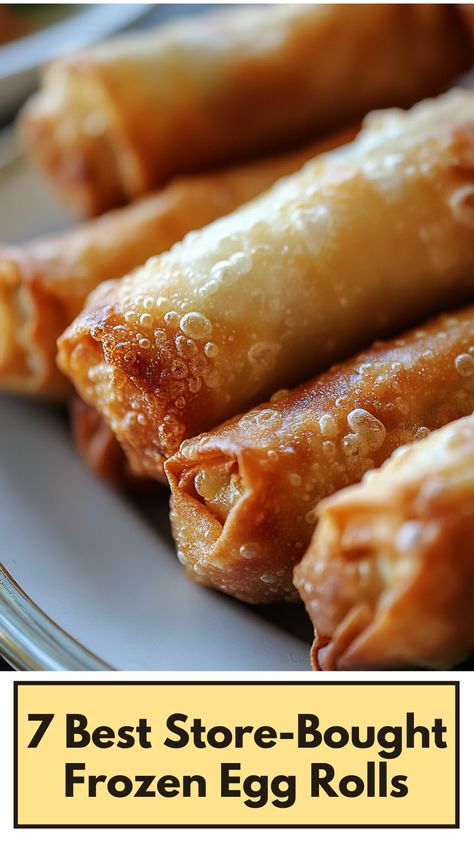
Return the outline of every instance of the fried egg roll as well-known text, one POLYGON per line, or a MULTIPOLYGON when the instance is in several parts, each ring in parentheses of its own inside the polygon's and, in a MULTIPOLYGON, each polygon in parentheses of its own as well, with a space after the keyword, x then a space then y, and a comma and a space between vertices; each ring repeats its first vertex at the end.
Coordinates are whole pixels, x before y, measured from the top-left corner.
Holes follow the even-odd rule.
POLYGON ((318 151, 331 148, 354 136, 356 129, 348 129, 303 149, 219 172, 178 179, 165 188, 120 210, 114 211, 62 234, 14 247, 0 245, 0 388, 26 393, 62 397, 71 387, 56 366, 57 338, 79 312, 87 295, 102 281, 122 276, 151 256, 167 249, 189 231, 203 226, 259 194, 280 177, 295 171, 318 151))
POLYGON ((21 120, 22 135, 28 151, 62 191, 65 197, 85 214, 97 214, 164 183, 176 174, 235 161, 245 156, 271 151, 340 126, 376 107, 412 105, 417 99, 437 93, 470 64, 471 48, 457 9, 448 5, 377 5, 284 4, 232 10, 173 21, 152 31, 123 36, 54 61, 44 72, 41 91, 27 105, 21 120))
POLYGON ((452 315, 442 316, 394 340, 375 344, 372 348, 290 392, 276 394, 274 399, 208 433, 183 443, 177 454, 165 463, 172 494, 171 521, 180 559, 193 579, 249 602, 267 602, 296 599, 292 578, 293 565, 300 560, 310 540, 316 519, 315 505, 335 491, 359 481, 366 471, 382 464, 397 447, 424 436, 428 432, 474 410, 474 306, 452 315))
MULTIPOLYGON (((314 669, 424 668, 447 669, 474 655, 474 614, 472 608, 474 592, 474 417, 470 415, 430 434, 425 440, 401 449, 381 469, 369 473, 360 484, 340 492, 327 500, 319 508, 320 519, 309 549, 295 573, 295 581, 315 627, 315 640, 312 651, 314 669)), ((470 353, 470 365, 474 373, 474 356, 470 353)))
POLYGON ((172 455, 183 441, 266 399, 277 389, 298 384, 384 335, 390 335, 474 293, 474 92, 458 90, 408 111, 392 110, 375 115, 353 143, 317 157, 262 196, 175 245, 168 253, 152 259, 116 285, 100 287, 90 298, 83 312, 60 339, 59 363, 85 401, 97 407, 125 449, 136 473, 161 476, 163 459, 172 455))

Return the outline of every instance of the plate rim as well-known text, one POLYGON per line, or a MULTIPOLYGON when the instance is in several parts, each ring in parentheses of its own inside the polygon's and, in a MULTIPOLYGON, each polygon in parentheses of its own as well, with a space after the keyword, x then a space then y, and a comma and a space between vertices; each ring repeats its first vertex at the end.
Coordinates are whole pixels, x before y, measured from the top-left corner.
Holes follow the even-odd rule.
POLYGON ((145 3, 117 3, 107 4, 95 3, 86 8, 78 7, 74 14, 40 29, 28 35, 16 39, 0 47, 0 82, 4 82, 19 75, 36 69, 63 53, 72 49, 76 50, 119 32, 123 28, 140 18, 150 9, 150 5, 145 3), (63 40, 68 38, 68 43, 64 45, 63 40), (77 31, 79 25, 82 30, 77 31))
POLYGON ((21 587, 4 565, 0 561, 0 652, 7 662, 17 670, 28 671, 115 671, 112 666, 100 658, 61 627, 35 603, 21 587))

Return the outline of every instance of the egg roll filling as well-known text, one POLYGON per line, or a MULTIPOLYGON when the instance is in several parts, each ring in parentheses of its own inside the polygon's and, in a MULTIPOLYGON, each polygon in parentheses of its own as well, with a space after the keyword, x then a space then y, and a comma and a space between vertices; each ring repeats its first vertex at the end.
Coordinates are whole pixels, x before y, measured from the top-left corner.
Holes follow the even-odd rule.
POLYGON ((223 441, 206 451, 206 444, 191 440, 182 444, 181 451, 173 459, 174 465, 167 474, 173 491, 171 502, 171 519, 178 550, 178 557, 191 577, 203 584, 213 586, 224 592, 232 593, 247 602, 294 601, 297 595, 288 576, 288 571, 277 564, 270 572, 263 546, 270 536, 263 522, 264 501, 267 491, 258 458, 250 449, 234 450, 231 443, 223 441), (260 535, 249 537, 247 525, 250 521, 259 523, 260 535), (182 458, 180 469, 175 463, 182 458))
POLYGON ((223 529, 228 518, 233 510, 238 504, 247 490, 243 479, 239 472, 237 459, 228 458, 223 454, 219 456, 210 455, 208 461, 204 459, 201 452, 199 462, 187 468, 179 479, 179 488, 188 495, 196 500, 219 525, 223 529))
POLYGON ((212 465, 201 468, 194 476, 194 488, 206 507, 223 526, 231 510, 241 497, 243 492, 242 480, 234 470, 229 474, 229 467, 225 465, 212 465))

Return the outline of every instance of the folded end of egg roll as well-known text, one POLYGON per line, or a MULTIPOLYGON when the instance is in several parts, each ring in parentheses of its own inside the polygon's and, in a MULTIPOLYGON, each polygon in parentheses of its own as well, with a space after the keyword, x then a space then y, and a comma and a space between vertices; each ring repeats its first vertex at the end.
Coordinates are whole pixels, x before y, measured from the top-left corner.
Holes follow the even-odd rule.
POLYGON ((2 388, 21 393, 41 392, 44 397, 61 398, 72 389, 67 380, 59 371, 55 363, 56 338, 67 324, 67 317, 61 304, 43 288, 34 260, 30 259, 27 252, 13 248, 0 246, 0 380, 2 388))
POLYGON ((470 416, 450 424, 418 443, 402 448, 381 468, 368 474, 361 484, 337 493, 319 506, 320 519, 308 551, 295 571, 295 582, 316 629, 311 661, 316 670, 347 669, 401 669, 410 667, 444 669, 460 663, 474 652, 474 622, 472 610, 472 596, 474 592, 474 416, 470 416))
POLYGON ((88 69, 87 60, 79 56, 69 59, 63 59, 49 66, 44 73, 44 89, 31 98, 21 113, 19 123, 20 138, 28 153, 67 201, 83 216, 94 216, 124 203, 129 197, 124 190, 117 154, 117 129, 107 96, 95 79, 93 67, 88 69))
MULTIPOLYGON (((295 601, 298 597, 291 581, 291 570, 302 551, 298 512, 296 500, 282 498, 281 487, 286 478, 281 475, 279 462, 275 467, 263 440, 260 447, 240 439, 232 421, 209 436, 201 436, 183 443, 178 453, 164 464, 171 489, 171 523, 178 550, 178 557, 191 577, 201 584, 218 589, 248 603, 265 603, 295 601), (282 503, 285 507, 283 524, 279 522, 282 503), (280 539, 276 546, 274 537, 276 530, 280 539), (290 517, 293 506, 295 518, 290 517)), ((264 409, 258 415, 263 426, 273 411, 264 409)))

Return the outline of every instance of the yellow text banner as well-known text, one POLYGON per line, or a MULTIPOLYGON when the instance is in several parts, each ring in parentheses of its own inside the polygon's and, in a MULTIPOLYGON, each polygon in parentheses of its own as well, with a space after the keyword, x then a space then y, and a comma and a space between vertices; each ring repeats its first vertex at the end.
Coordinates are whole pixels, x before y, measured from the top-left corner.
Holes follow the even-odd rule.
POLYGON ((17 682, 15 686, 15 827, 64 826, 458 826, 458 682, 313 682, 280 682, 17 682))

